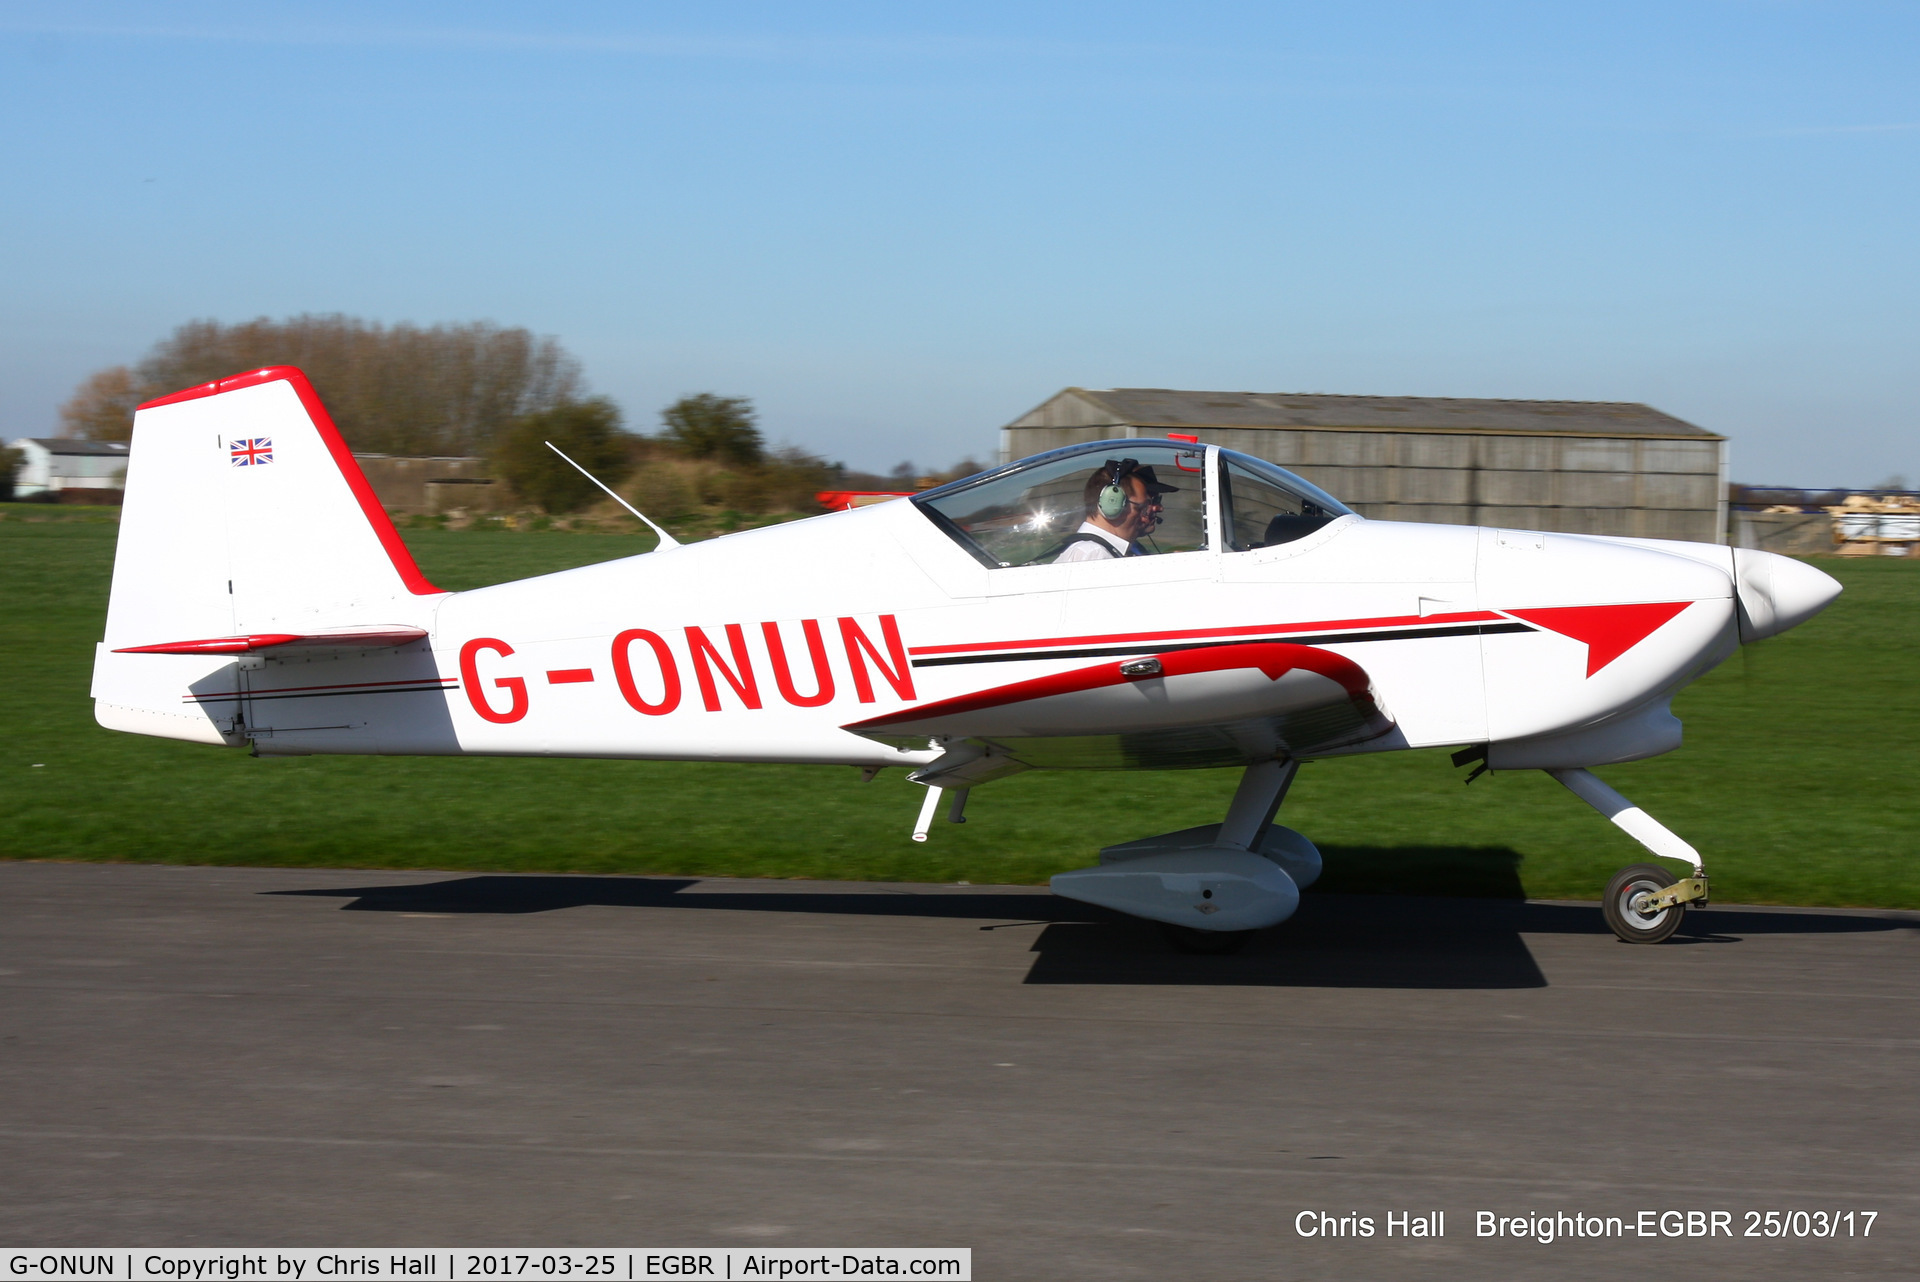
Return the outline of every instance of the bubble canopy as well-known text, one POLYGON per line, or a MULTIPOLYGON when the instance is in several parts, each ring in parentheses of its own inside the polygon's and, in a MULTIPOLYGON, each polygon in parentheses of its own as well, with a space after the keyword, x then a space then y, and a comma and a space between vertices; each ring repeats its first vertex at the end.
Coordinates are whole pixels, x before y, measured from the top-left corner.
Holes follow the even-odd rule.
POLYGON ((1224 551, 1237 552, 1289 542, 1352 512, 1345 505, 1303 479, 1271 463, 1233 451, 1218 450, 1210 473, 1207 447, 1173 440, 1136 438, 1092 442, 1043 453, 916 495, 912 501, 940 528, 991 569, 1051 564, 1092 513, 1091 501, 1109 462, 1131 462, 1160 496, 1159 524, 1137 542, 1140 554, 1163 555, 1204 551, 1209 547, 1209 504, 1219 504, 1224 551))

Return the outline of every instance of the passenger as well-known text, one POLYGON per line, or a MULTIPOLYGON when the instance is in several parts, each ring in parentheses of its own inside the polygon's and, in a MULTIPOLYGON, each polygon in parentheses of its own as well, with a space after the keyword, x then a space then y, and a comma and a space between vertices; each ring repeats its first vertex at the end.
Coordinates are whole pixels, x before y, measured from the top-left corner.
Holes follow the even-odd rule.
POLYGON ((1143 555, 1137 538, 1152 531, 1162 520, 1161 496, 1179 488, 1158 482, 1152 465, 1143 466, 1133 459, 1109 460, 1089 476, 1083 490, 1085 519, 1052 562, 1056 564, 1143 555))

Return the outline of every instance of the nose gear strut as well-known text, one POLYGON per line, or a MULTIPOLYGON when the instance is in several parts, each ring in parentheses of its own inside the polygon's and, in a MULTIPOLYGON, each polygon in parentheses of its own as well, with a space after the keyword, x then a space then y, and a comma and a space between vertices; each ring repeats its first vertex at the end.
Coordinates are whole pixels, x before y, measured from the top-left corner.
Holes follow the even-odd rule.
POLYGON ((1692 876, 1679 880, 1656 864, 1638 864, 1622 870, 1609 881, 1602 902, 1603 918, 1618 937, 1629 943, 1659 943, 1676 932, 1688 903, 1703 906, 1708 902, 1709 881, 1700 856, 1693 847, 1584 768, 1552 769, 1545 771, 1655 855, 1689 864, 1692 876))

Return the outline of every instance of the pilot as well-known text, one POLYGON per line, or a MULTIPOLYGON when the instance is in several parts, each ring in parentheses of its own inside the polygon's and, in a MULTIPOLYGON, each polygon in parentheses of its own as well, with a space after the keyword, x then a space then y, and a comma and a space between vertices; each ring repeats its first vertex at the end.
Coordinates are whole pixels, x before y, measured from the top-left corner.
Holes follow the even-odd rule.
POLYGON ((1083 491, 1086 516, 1076 533, 1069 537, 1054 560, 1055 564, 1143 555, 1137 539, 1150 532, 1162 521, 1162 496, 1179 488, 1158 482, 1152 466, 1130 459, 1109 460, 1089 476, 1083 491))

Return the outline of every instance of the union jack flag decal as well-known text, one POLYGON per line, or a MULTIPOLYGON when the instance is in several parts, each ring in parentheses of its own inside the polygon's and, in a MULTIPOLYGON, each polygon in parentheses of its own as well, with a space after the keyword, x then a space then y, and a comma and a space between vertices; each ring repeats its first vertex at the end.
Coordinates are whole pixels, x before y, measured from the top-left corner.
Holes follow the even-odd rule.
POLYGON ((242 467, 264 465, 273 462, 272 444, 270 438, 252 438, 248 439, 235 439, 231 444, 231 459, 233 467, 242 467))

